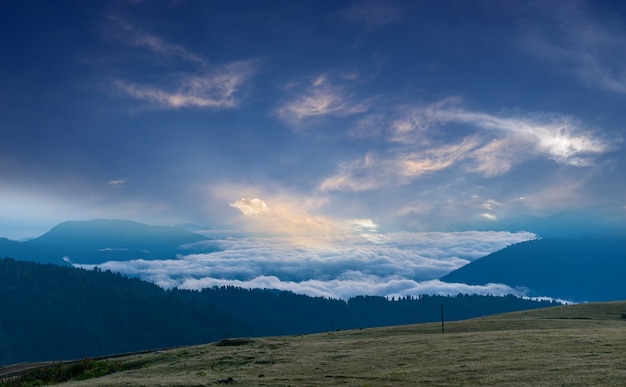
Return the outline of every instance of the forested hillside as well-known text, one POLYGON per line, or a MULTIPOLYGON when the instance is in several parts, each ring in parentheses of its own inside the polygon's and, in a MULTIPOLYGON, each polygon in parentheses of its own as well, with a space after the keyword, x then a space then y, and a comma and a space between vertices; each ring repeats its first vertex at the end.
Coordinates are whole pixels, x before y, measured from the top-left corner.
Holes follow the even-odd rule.
POLYGON ((503 283, 513 287, 529 288, 530 295, 567 299, 575 302, 620 300, 626 298, 626 234, 608 236, 589 236, 572 239, 560 238, 550 238, 533 240, 513 245, 474 261, 456 270, 441 278, 444 282, 455 282, 479 285, 490 283, 503 283))
POLYGON ((242 334, 249 332, 227 315, 208 305, 201 307, 185 302, 155 285, 136 279, 130 279, 111 272, 89 271, 46 264, 40 264, 3 259, 0 264, 0 364, 28 361, 70 359, 150 348, 207 342, 222 337, 227 328, 242 334))
POLYGON ((343 329, 403 324, 440 320, 440 305, 444 306, 447 321, 510 311, 552 306, 550 302, 536 302, 513 297, 460 296, 454 297, 428 296, 390 300, 380 297, 357 297, 346 301, 325 299, 272 290, 251 290, 229 287, 207 289, 200 291, 178 290, 164 290, 153 284, 106 271, 77 269, 53 265, 2 259, 0 265, 0 364, 33 361, 69 359, 154 348, 211 342, 225 337, 299 334, 343 329))

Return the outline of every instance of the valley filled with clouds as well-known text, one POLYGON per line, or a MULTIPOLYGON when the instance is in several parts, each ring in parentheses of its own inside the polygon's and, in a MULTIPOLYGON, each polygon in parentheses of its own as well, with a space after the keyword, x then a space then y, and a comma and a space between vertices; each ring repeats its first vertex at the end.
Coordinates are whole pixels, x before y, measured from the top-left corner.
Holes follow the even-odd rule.
MULTIPOLYGON (((216 286, 230 286, 287 290, 312 296, 346 299, 359 295, 376 295, 390 297, 427 294, 455 295, 460 293, 469 294, 503 295, 507 294, 524 295, 524 289, 515 289, 502 284, 491 284, 480 286, 441 283, 438 278, 476 259, 515 243, 536 238, 535 234, 524 232, 474 232, 388 233, 349 233, 311 237, 296 236, 260 237, 245 236, 213 239, 189 247, 198 248, 203 244, 219 248, 217 252, 202 254, 179 255, 178 259, 164 260, 147 260, 113 261, 97 265, 103 270, 109 270, 135 276, 167 288, 199 289, 216 286)), ((79 256, 72 259, 75 266, 90 269, 96 265, 81 265, 79 256)))

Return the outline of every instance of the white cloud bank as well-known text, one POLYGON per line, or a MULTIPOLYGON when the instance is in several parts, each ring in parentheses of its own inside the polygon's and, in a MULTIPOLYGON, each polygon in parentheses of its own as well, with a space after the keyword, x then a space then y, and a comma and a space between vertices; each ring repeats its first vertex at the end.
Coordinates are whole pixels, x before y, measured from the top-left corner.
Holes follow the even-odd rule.
MULTIPOLYGON (((175 287, 193 289, 225 285, 231 285, 249 288, 272 288, 310 295, 345 299, 358 295, 397 296, 401 295, 470 293, 499 295, 508 294, 522 295, 523 291, 500 284, 476 286, 442 283, 436 279, 472 261, 511 244, 535 238, 534 233, 480 232, 377 233, 371 221, 359 220, 359 231, 369 231, 358 234, 312 237, 305 240, 301 237, 251 237, 218 239, 206 243, 219 247, 221 251, 205 254, 191 254, 174 259, 153 261, 141 260, 107 262, 98 266, 104 270, 110 270, 141 278, 167 288, 175 287)), ((89 268, 94 266, 75 264, 81 267, 89 268)), ((80 261, 79 257, 72 257, 73 262, 80 261)))

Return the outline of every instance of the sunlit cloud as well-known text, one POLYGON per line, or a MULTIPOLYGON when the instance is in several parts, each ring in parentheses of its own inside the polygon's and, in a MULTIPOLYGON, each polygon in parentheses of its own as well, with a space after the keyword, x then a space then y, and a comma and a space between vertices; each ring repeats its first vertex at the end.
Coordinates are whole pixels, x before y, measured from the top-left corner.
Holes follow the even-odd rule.
POLYGON ((478 145, 471 137, 459 143, 428 148, 420 152, 399 152, 391 157, 383 157, 370 153, 361 159, 352 162, 340 164, 339 173, 325 179, 320 186, 321 191, 331 191, 335 190, 348 191, 361 191, 375 189, 389 185, 407 184, 416 178, 427 174, 431 174, 446 169, 465 157, 468 152, 478 145))
POLYGON ((116 80, 112 83, 120 91, 133 98, 147 102, 152 106, 161 108, 174 109, 194 107, 199 108, 232 108, 237 106, 239 102, 235 94, 254 71, 254 65, 250 62, 238 62, 229 64, 207 74, 188 74, 176 77, 168 85, 144 85, 122 80, 116 80))
POLYGON ((230 204, 230 205, 235 208, 239 209, 244 215, 254 215, 263 213, 269 211, 269 207, 267 205, 263 200, 256 198, 242 198, 230 204))
POLYGON ((230 202, 230 207, 237 210, 236 213, 230 212, 231 221, 233 226, 244 231, 261 235, 300 237, 304 242, 309 236, 319 236, 345 233, 353 230, 344 219, 333 218, 322 214, 321 210, 328 202, 327 198, 312 196, 285 191, 275 186, 269 187, 255 186, 243 186, 227 184, 212 184, 208 193, 213 201, 217 200, 230 202), (233 197, 239 198, 233 201, 233 197))
POLYGON ((320 118, 327 116, 343 117, 365 112, 368 106, 367 102, 357 98, 343 87, 332 83, 327 74, 322 74, 312 79, 312 81, 293 84, 287 89, 290 95, 281 105, 277 110, 276 114, 282 120, 291 125, 298 125, 309 119, 320 118))
MULTIPOLYGON (((214 253, 180 256, 176 259, 152 261, 142 260, 107 262, 98 266, 103 269, 133 275, 167 288, 176 287, 195 289, 217 285, 231 285, 244 287, 281 289, 314 296, 322 295, 335 298, 347 298, 358 295, 379 295, 386 296, 428 294, 456 294, 462 289, 480 294, 517 294, 515 290, 503 285, 487 285, 483 287, 473 287, 462 284, 443 284, 436 279, 478 258, 511 244, 535 238, 535 234, 523 232, 519 233, 501 232, 412 233, 404 232, 380 234, 375 240, 367 237, 377 232, 372 221, 362 219, 351 222, 369 230, 369 234, 355 230, 351 233, 310 236, 305 244, 302 238, 294 236, 229 238, 200 242, 221 249, 214 253)), ((90 268, 77 262, 76 266, 90 268)))
MULTIPOLYGON (((201 56, 194 53, 179 44, 168 42, 157 36, 144 31, 139 27, 122 18, 114 16, 109 18, 111 25, 106 34, 125 44, 148 50, 162 58, 173 58, 182 61, 186 66, 184 71, 172 72, 164 77, 160 83, 143 84, 123 79, 114 79, 113 84, 117 90, 132 98, 146 102, 152 107, 169 109, 190 108, 211 108, 215 109, 232 108, 238 105, 237 92, 246 80, 254 73, 256 66, 255 61, 239 61, 221 65, 211 64, 201 56)), ((155 66, 154 61, 150 61, 150 66, 155 66)))
POLYGON ((387 128, 387 145, 385 153, 370 152, 360 159, 340 163, 336 174, 324 179, 320 185, 321 191, 362 191, 376 189, 381 187, 407 184, 422 176, 457 167, 466 172, 492 177, 506 173, 517 165, 533 158, 547 158, 565 166, 582 167, 593 165, 594 156, 605 153, 613 148, 610 142, 582 126, 567 116, 555 115, 496 115, 466 110, 458 106, 461 100, 453 98, 422 107, 411 108, 404 118, 392 121, 387 128), (450 127, 454 128, 454 136, 445 141, 441 139, 441 133, 450 127))
POLYGON ((497 220, 497 216, 493 214, 489 213, 484 213, 480 215, 486 219, 493 220, 497 220))

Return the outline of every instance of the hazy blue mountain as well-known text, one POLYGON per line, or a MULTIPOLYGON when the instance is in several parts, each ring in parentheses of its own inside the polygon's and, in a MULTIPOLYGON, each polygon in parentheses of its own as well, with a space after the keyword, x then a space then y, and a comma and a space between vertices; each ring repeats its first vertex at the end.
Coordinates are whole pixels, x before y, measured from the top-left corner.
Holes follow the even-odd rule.
POLYGON ((31 260, 39 262, 64 264, 63 257, 69 257, 73 262, 88 263, 100 263, 111 260, 154 259, 175 258, 177 253, 185 253, 216 250, 205 246, 197 248, 184 246, 209 240, 204 236, 175 227, 163 226, 152 226, 132 221, 120 220, 96 219, 84 221, 69 221, 61 223, 39 237, 23 242, 0 240, 0 256, 4 256, 22 260, 31 260))
POLYGON ((206 230, 210 230, 210 227, 203 226, 195 223, 182 223, 180 224, 176 224, 174 227, 182 229, 187 231, 194 232, 206 230))
POLYGON ((626 228, 626 210, 621 206, 604 206, 562 211, 545 217, 533 216, 523 216, 509 219, 505 218, 494 220, 485 219, 478 222, 474 221, 470 224, 466 224, 461 221, 454 228, 461 230, 506 231, 529 231, 535 233, 544 238, 572 238, 596 234, 613 234, 622 233, 626 228))
POLYGON ((572 300, 577 302, 590 301, 604 301, 626 299, 626 234, 613 236, 591 236, 572 239, 562 239, 552 238, 529 241, 513 245, 475 261, 442 277, 442 281, 472 284, 503 283, 511 286, 528 288, 531 296, 547 296, 572 300))

